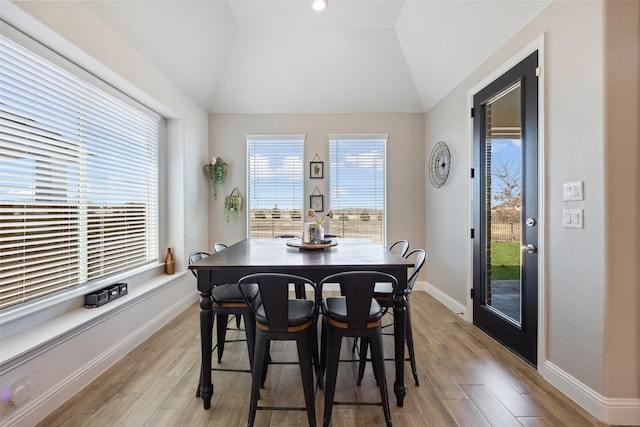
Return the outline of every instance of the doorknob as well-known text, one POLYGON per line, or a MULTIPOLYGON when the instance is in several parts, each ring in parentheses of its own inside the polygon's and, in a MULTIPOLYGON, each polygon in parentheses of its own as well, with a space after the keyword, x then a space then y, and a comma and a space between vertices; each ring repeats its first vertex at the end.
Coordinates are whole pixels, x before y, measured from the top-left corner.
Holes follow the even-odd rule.
POLYGON ((533 253, 537 252, 537 248, 532 244, 528 244, 526 245, 522 245, 521 248, 521 252, 524 253, 533 253))

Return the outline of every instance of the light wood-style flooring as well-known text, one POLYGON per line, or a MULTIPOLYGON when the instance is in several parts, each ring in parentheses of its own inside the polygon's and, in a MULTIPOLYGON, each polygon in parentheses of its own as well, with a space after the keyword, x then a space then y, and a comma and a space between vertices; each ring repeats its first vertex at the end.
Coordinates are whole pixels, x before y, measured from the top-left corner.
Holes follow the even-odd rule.
MULTIPOLYGON (((394 362, 387 362, 386 373, 390 396, 393 426, 500 426, 578 426, 583 427, 603 425, 542 379, 535 370, 473 326, 461 319, 423 291, 412 294, 412 311, 420 385, 415 387, 407 361, 406 368, 407 395, 402 409, 396 405, 393 393, 394 362)), ((201 399, 194 397, 199 375, 199 307, 195 305, 180 315, 44 420, 39 426, 153 426, 246 426, 250 389, 250 373, 213 372, 214 392, 210 410, 204 410, 201 399)), ((303 406, 304 402, 298 365, 270 365, 265 388, 261 393, 261 405, 303 406)), ((342 363, 339 369, 336 401, 376 401, 379 395, 369 364, 361 387, 355 385, 357 367, 356 363, 342 363)), ((331 426, 384 426, 382 408, 373 406, 334 406, 331 426)), ((258 411, 255 426, 306 426, 305 411, 258 411)), ((223 363, 224 367, 249 367, 245 343, 229 343, 225 349, 223 363)), ((274 360, 296 360, 295 343, 273 343, 271 353, 274 360)), ((319 390, 316 399, 317 424, 322 425, 323 395, 319 390)), ((392 337, 385 337, 386 355, 393 355, 392 337)), ((342 349, 345 358, 351 356, 351 341, 344 341, 342 349)))

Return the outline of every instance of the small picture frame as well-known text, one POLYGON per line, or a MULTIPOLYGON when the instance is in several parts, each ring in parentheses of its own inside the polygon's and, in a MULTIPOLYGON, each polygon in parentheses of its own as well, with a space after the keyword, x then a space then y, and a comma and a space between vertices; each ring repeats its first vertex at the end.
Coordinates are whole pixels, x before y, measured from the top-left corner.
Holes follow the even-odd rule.
POLYGON ((310 164, 310 178, 313 179, 322 179, 323 177, 324 162, 320 161, 311 161, 310 164))
POLYGON ((324 211, 323 200, 323 195, 319 194, 320 195, 310 195, 310 208, 314 210, 316 212, 322 212, 324 211))

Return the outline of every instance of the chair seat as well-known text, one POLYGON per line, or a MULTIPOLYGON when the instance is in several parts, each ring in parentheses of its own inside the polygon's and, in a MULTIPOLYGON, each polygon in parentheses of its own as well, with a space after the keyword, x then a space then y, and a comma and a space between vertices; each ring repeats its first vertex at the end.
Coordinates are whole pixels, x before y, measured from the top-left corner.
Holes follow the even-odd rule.
MULTIPOLYGON (((326 297, 323 306, 323 312, 325 316, 335 321, 342 323, 347 323, 347 312, 346 297, 326 297)), ((376 322, 382 318, 381 306, 376 300, 372 300, 369 311, 367 322, 368 323, 376 322)))
MULTIPOLYGON (((212 291, 212 298, 220 304, 229 303, 244 303, 243 298, 236 284, 223 284, 215 286, 212 291)), ((250 301, 255 300, 259 292, 257 284, 251 284, 246 287, 247 297, 250 301)))
MULTIPOLYGON (((315 317, 315 302, 311 300, 288 300, 288 327, 294 327, 303 325, 315 317)), ((264 305, 260 305, 256 310, 255 315, 257 322, 268 326, 264 305)))
POLYGON ((379 282, 375 284, 374 291, 374 297, 378 298, 381 297, 387 297, 391 294, 393 293, 393 287, 392 283, 388 282, 379 282))

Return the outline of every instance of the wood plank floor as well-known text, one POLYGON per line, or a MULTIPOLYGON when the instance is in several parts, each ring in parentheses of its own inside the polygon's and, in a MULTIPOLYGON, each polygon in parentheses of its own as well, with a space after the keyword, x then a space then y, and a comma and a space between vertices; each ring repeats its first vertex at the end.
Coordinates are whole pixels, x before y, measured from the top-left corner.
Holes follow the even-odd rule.
MULTIPOLYGON (((465 322, 424 292, 413 292, 412 311, 420 385, 415 387, 410 372, 406 373, 407 393, 403 408, 396 406, 392 390, 394 371, 392 362, 387 362, 387 379, 392 397, 391 411, 394 426, 527 426, 603 426, 599 422, 542 379, 535 370, 471 325, 465 322)), ((137 348, 38 425, 48 426, 246 426, 250 388, 250 373, 213 372, 215 390, 210 410, 205 411, 195 393, 199 372, 199 308, 194 305, 137 348)), ((271 365, 262 398, 261 405, 304 406, 300 376, 297 365, 271 365)), ((361 387, 355 385, 357 364, 342 363, 339 369, 336 401, 376 401, 378 394, 369 364, 361 387)), ((334 406, 331 426, 383 426, 382 408, 368 406, 334 406)), ((255 426, 307 426, 305 411, 258 411, 255 426)), ((245 343, 230 343, 226 348, 222 366, 227 367, 249 367, 245 343)), ((296 360, 295 343, 274 343, 271 354, 274 360, 296 360)), ((323 394, 319 390, 316 400, 318 426, 322 422, 323 394)), ((393 354, 392 337, 385 337, 386 355, 393 354)), ((342 350, 345 358, 350 355, 351 342, 344 341, 342 350)))

